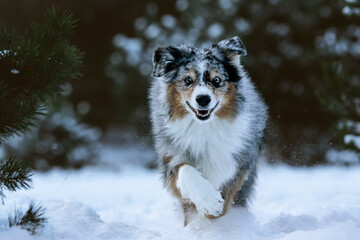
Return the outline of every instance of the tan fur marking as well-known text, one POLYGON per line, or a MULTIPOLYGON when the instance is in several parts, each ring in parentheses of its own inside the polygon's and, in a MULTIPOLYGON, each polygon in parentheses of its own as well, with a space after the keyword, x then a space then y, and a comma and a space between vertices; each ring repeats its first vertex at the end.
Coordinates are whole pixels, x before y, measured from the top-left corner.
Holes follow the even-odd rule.
MULTIPOLYGON (((175 172, 170 178, 168 184, 168 185, 170 189, 173 193, 180 201, 182 204, 183 209, 184 213, 184 228, 191 220, 191 216, 192 218, 193 213, 196 213, 196 207, 194 203, 193 203, 188 199, 186 199, 182 198, 180 191, 177 186, 178 175, 180 168, 186 165, 188 165, 187 163, 183 163, 176 166, 174 170, 175 172)), ((165 157, 164 160, 168 158, 169 157, 165 157)))
POLYGON ((235 53, 231 51, 226 51, 226 55, 229 56, 227 57, 233 61, 237 59, 238 59, 239 55, 238 53, 235 53))
POLYGON ((197 77, 196 75, 196 71, 194 69, 190 69, 186 75, 185 76, 185 77, 189 76, 195 81, 197 77))
POLYGON ((205 213, 205 217, 209 219, 215 219, 225 215, 227 212, 229 206, 232 202, 235 195, 241 188, 242 187, 248 173, 248 171, 243 171, 240 176, 238 180, 234 186, 227 194, 224 199, 225 200, 223 209, 223 213, 219 216, 207 215, 205 213))
MULTIPOLYGON (((234 84, 232 83, 227 83, 227 93, 223 94, 223 101, 220 109, 215 113, 219 118, 224 119, 233 119, 236 117, 237 111, 236 106, 237 90, 234 84)), ((220 94, 222 93, 218 93, 216 94, 220 94)))
POLYGON ((178 179, 178 175, 179 169, 183 166, 188 164, 184 163, 182 164, 178 164, 180 165, 176 166, 174 170, 175 172, 174 174, 170 176, 169 182, 168 185, 170 189, 176 197, 182 200, 182 197, 180 192, 176 184, 178 179))
POLYGON ((216 70, 211 70, 210 75, 210 79, 213 80, 218 74, 216 70))
MULTIPOLYGON (((214 81, 212 80, 216 77, 220 77, 220 79, 224 79, 225 77, 224 75, 220 74, 214 69, 213 68, 210 72, 210 75, 209 76, 211 81, 214 81)), ((214 89, 215 91, 215 88, 214 89)))
POLYGON ((225 198, 224 209, 224 215, 227 211, 228 207, 233 200, 234 197, 236 193, 237 192, 241 189, 244 183, 247 178, 248 174, 248 171, 243 171, 240 176, 238 180, 234 186, 229 192, 225 198))
POLYGON ((169 110, 170 119, 175 120, 184 118, 188 112, 184 106, 181 102, 181 95, 177 89, 177 83, 175 82, 173 83, 171 83, 167 91, 168 100, 170 105, 170 112, 169 110))
POLYGON ((182 204, 183 209, 184 213, 184 228, 190 222, 193 215, 193 214, 197 212, 195 204, 190 201, 184 201, 182 204))
MULTIPOLYGON (((191 99, 192 94, 194 90, 194 83, 190 88, 186 90, 181 92, 181 94, 184 98, 185 99, 188 101, 191 99)), ((195 81, 196 77, 197 79, 196 73, 194 69, 190 69, 187 73, 187 74, 184 75, 184 79, 189 76, 190 77, 195 81)))
POLYGON ((216 219, 221 217, 225 215, 223 212, 221 215, 217 216, 210 215, 204 214, 205 217, 209 219, 216 219))
POLYGON ((166 156, 163 158, 163 162, 167 164, 171 162, 170 161, 172 160, 172 157, 170 156, 166 156))

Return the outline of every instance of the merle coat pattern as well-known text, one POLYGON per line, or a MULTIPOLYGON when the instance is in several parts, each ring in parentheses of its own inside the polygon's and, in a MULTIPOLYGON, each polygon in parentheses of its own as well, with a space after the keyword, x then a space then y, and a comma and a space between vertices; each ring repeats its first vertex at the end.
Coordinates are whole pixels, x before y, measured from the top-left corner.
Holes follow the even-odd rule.
POLYGON ((177 46, 158 47, 153 56, 153 79, 149 94, 152 126, 158 160, 158 164, 163 176, 164 185, 179 199, 183 206, 186 226, 194 213, 198 212, 211 219, 219 217, 225 214, 229 205, 238 206, 246 206, 253 191, 257 173, 256 168, 258 156, 260 151, 267 119, 267 108, 259 94, 241 64, 240 57, 246 55, 246 50, 240 38, 236 37, 219 42, 208 49, 200 49, 183 45, 177 46))

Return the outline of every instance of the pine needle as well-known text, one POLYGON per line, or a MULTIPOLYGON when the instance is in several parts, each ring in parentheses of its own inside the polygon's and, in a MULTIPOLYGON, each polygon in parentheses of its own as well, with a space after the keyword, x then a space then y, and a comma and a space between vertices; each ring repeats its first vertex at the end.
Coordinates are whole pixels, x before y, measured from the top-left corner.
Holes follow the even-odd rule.
POLYGON ((19 226, 24 229, 28 231, 33 235, 37 233, 44 227, 46 222, 47 222, 47 218, 43 215, 45 215, 45 210, 46 210, 43 206, 39 204, 37 205, 33 202, 31 202, 27 211, 24 214, 21 210, 17 209, 14 210, 14 214, 8 217, 9 227, 19 226))

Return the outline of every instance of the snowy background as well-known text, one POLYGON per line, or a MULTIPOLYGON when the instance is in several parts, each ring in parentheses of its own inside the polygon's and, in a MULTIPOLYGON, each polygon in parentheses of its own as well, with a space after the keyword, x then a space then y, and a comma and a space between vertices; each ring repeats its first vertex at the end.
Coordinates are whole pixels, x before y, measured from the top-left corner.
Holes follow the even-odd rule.
POLYGON ((1 144, 0 157, 13 155, 35 169, 32 189, 13 193, 5 192, 4 205, 0 205, 0 240, 53 239, 100 239, 207 239, 302 239, 351 240, 360 238, 360 70, 360 2, 356 0, 281 1, 275 0, 159 0, 155 1, 111 0, 96 1, 80 0, 45 1, 41 0, 0 0, 0 25, 21 33, 34 21, 40 21, 48 8, 54 5, 61 10, 70 9, 79 20, 71 42, 85 52, 84 77, 63 86, 64 92, 55 103, 47 105, 47 113, 32 131, 1 144), (147 95, 150 79, 152 53, 157 46, 182 43, 203 47, 232 36, 241 36, 249 54, 241 60, 269 106, 270 116, 267 140, 259 166, 259 176, 254 199, 249 209, 232 209, 222 218, 212 221, 200 217, 184 228, 181 211, 174 198, 162 188, 159 172, 155 168, 150 130, 147 95), (48 221, 40 234, 32 236, 20 228, 8 228, 8 217, 17 209, 26 209, 31 201, 42 204, 46 209, 45 216, 48 221))
MULTIPOLYGON (((228 214, 218 220, 208 220, 199 216, 184 229, 183 224, 182 213, 176 201, 162 186, 159 171, 149 170, 140 165, 124 166, 119 164, 119 159, 131 160, 138 151, 120 151, 109 148, 104 151, 108 167, 87 167, 80 170, 54 170, 44 173, 36 173, 34 177, 34 189, 7 194, 7 207, 16 202, 16 207, 26 207, 30 199, 42 202, 46 208, 47 224, 41 235, 30 236, 26 231, 18 228, 0 232, 0 239, 18 240, 35 239, 66 239, 70 240, 97 239, 102 240, 119 239, 161 239, 165 240, 178 239, 202 239, 206 240, 221 239, 272 239, 301 240, 305 239, 328 240, 357 240, 360 235, 360 189, 358 184, 360 180, 360 166, 350 168, 344 167, 325 166, 310 168, 295 168, 282 165, 269 165, 262 160, 259 167, 259 176, 255 197, 249 209, 230 209, 228 214)), ((7 217, 11 208, 0 208, 0 224, 7 224, 7 217)))

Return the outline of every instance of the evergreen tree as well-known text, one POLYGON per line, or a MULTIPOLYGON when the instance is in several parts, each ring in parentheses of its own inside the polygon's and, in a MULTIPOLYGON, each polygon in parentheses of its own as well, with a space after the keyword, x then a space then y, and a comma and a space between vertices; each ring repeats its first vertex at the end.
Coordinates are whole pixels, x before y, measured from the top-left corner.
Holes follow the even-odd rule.
POLYGON ((1 106, 0 111, 0 141, 2 142, 12 135, 26 132, 30 127, 34 126, 34 120, 40 115, 44 113, 44 104, 61 91, 61 85, 67 81, 79 77, 83 54, 75 47, 68 44, 68 38, 73 31, 76 23, 71 12, 66 11, 60 16, 53 7, 47 14, 43 24, 33 23, 30 27, 30 29, 20 36, 16 36, 14 32, 10 32, 4 27, 0 33, 0 102, 1 106))
MULTIPOLYGON (((8 31, 4 26, 0 31, 0 146, 13 135, 23 134, 36 125, 38 117, 45 114, 46 106, 62 90, 61 86, 70 80, 80 77, 82 65, 83 53, 74 46, 69 44, 68 39, 73 32, 77 22, 70 11, 60 14, 54 7, 47 12, 43 23, 33 23, 23 34, 18 35, 13 31, 8 31)), ((20 188, 25 189, 31 187, 31 177, 33 173, 25 164, 17 162, 14 156, 0 160, 0 195, 2 199, 5 197, 4 190, 15 191, 20 188)), ((41 226, 44 221, 43 214, 43 208, 31 205, 23 216, 17 213, 15 221, 10 221, 10 226, 17 225, 24 225, 41 226)), ((35 234, 35 227, 24 227, 35 234)))
MULTIPOLYGON (((324 108, 335 116, 332 129, 335 140, 339 145, 341 149, 330 149, 325 156, 328 162, 344 164, 352 164, 360 162, 360 77, 357 60, 344 58, 343 53, 341 57, 336 60, 323 62, 322 67, 322 86, 315 89, 315 94, 324 108)), ((360 0, 346 0, 342 10, 343 15, 352 18, 359 20, 360 12, 360 0)), ((358 56, 359 50, 359 45, 355 46, 351 46, 350 51, 354 56, 358 56)), ((334 35, 328 35, 328 42, 334 42, 334 35)), ((353 31, 357 28, 351 25, 348 27, 353 31)), ((338 42, 345 40, 340 38, 338 42)), ((341 47, 337 47, 338 51, 341 47)))
POLYGON ((337 163, 340 162, 346 164, 360 162, 360 76, 350 76, 344 72, 341 64, 336 62, 327 62, 323 64, 323 76, 324 81, 323 85, 316 90, 316 94, 323 107, 333 114, 335 115, 336 120, 333 125, 333 130, 337 140, 343 147, 343 149, 339 151, 332 150, 328 152, 327 157, 328 161, 337 163))

